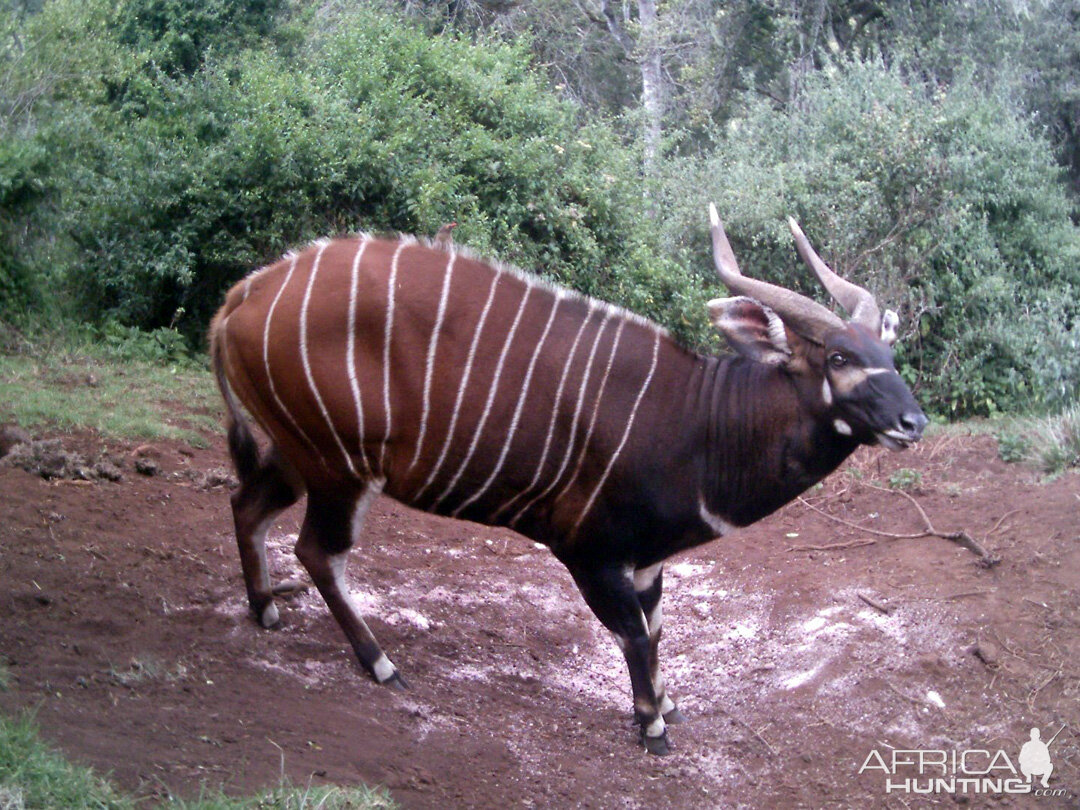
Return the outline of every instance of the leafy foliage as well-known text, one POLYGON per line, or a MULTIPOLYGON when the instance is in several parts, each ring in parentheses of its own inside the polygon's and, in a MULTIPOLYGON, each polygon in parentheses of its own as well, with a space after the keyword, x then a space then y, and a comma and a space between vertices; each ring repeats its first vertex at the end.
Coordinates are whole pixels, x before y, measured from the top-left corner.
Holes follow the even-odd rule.
POLYGON ((841 61, 807 79, 798 103, 780 112, 766 100, 748 99, 746 117, 733 123, 712 154, 702 162, 684 161, 673 174, 669 239, 676 249, 706 244, 700 212, 702 198, 687 200, 681 189, 697 180, 725 213, 735 248, 752 273, 790 286, 805 285, 808 274, 796 263, 782 222, 793 214, 837 271, 872 290, 880 300, 898 309, 906 326, 900 363, 903 375, 920 385, 933 410, 958 417, 1064 402, 1080 393, 1080 365, 1076 354, 1080 241, 1049 145, 1039 140, 1005 99, 960 79, 947 89, 911 81, 900 71, 872 59, 841 61))
MULTIPOLYGON (((362 229, 432 234, 446 221, 457 220, 457 240, 578 288, 662 316, 666 299, 677 296, 680 272, 660 262, 671 278, 660 300, 636 287, 647 275, 646 230, 636 226, 641 202, 633 181, 633 157, 605 126, 583 122, 577 109, 551 95, 531 71, 522 48, 489 43, 476 47, 450 36, 430 37, 377 12, 355 10, 325 11, 304 23, 304 35, 287 58, 272 46, 207 57, 191 75, 150 74, 127 59, 115 59, 96 105, 55 103, 29 143, 44 151, 69 155, 70 165, 53 181, 63 202, 58 218, 67 259, 56 272, 56 283, 87 314, 149 329, 175 323, 191 337, 200 336, 225 287, 252 268, 313 237, 362 229)), ((150 4, 184 21, 185 4, 150 4)), ((117 23, 105 30, 122 33, 114 49, 127 44, 129 27, 117 23)))
POLYGON ((702 309, 714 285, 703 208, 716 199, 747 272, 810 290, 782 222, 792 213, 838 270, 870 288, 905 318, 900 367, 932 410, 951 417, 1060 406, 1080 395, 1079 241, 1068 185, 1053 158, 1068 153, 1074 115, 1070 93, 1075 15, 1057 1, 1024 10, 1014 3, 843 2, 751 0, 722 4, 691 0, 660 4, 656 35, 665 65, 667 143, 658 187, 642 178, 634 3, 540 1, 536 3, 345 0, 33 0, 0 7, 0 319, 22 322, 69 317, 109 328, 176 329, 195 346, 225 288, 249 270, 312 238, 358 230, 428 233, 455 219, 457 241, 659 320, 694 347, 716 347, 702 309), (554 78, 553 89, 530 64, 536 53, 554 78), (1052 31, 1063 21, 1070 26, 1055 51, 1052 31))

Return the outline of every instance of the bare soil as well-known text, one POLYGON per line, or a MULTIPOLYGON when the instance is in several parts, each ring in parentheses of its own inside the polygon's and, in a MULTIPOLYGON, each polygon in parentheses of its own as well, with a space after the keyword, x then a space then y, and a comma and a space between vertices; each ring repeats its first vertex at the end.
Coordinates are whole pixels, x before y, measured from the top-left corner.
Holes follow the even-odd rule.
MULTIPOLYGON (((924 807, 928 806, 1077 807, 1080 785, 1080 475, 1044 481, 1030 469, 1001 462, 988 436, 936 435, 903 455, 866 448, 821 487, 750 529, 677 557, 667 566, 663 655, 668 682, 690 722, 670 728, 673 755, 653 758, 639 748, 631 717, 628 676, 616 647, 585 606, 567 574, 546 550, 512 533, 431 517, 386 500, 377 504, 348 571, 353 591, 377 635, 412 687, 400 693, 375 685, 359 668, 316 592, 306 589, 281 600, 281 627, 263 631, 249 616, 231 529, 223 440, 205 450, 164 442, 142 449, 81 434, 48 436, 87 460, 106 458, 122 471, 120 481, 52 479, 0 464, 0 659, 10 675, 0 711, 33 710, 44 737, 74 760, 93 766, 139 797, 197 796, 204 785, 247 794, 280 781, 384 784, 403 807, 924 807), (969 770, 986 769, 999 749, 1017 769, 1019 750, 1035 726, 1046 740, 1065 726, 1051 746, 1053 797, 972 792, 916 794, 886 784, 919 776, 912 765, 885 772, 894 750, 968 751, 969 770), (918 533, 925 524, 911 500, 888 486, 890 479, 919 504, 939 531, 965 530, 1002 561, 988 568, 969 550, 942 538, 888 539, 870 532, 918 533)), ((291 552, 301 512, 297 507, 270 534, 271 563, 278 580, 305 579, 291 552)), ((989 776, 1010 776, 999 756, 989 776)), ((917 785, 942 772, 926 770, 917 785)))

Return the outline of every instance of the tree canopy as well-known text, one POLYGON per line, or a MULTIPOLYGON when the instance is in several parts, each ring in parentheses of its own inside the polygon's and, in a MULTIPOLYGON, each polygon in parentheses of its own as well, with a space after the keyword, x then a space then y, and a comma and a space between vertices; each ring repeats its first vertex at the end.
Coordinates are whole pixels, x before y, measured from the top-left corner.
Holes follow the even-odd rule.
POLYGON ((899 365, 931 409, 949 417, 1055 406, 1080 395, 1079 235, 1073 221, 1080 170, 1080 18, 1068 2, 844 0, 534 0, 6 0, 0 14, 0 319, 67 319, 154 329, 176 328, 197 344, 225 288, 251 269, 312 238, 361 230, 433 234, 445 221, 458 221, 457 242, 658 319, 694 348, 719 349, 704 317, 704 302, 719 293, 710 268, 704 208, 715 199, 746 272, 811 291, 783 224, 793 214, 829 261, 900 311, 905 326, 899 365))

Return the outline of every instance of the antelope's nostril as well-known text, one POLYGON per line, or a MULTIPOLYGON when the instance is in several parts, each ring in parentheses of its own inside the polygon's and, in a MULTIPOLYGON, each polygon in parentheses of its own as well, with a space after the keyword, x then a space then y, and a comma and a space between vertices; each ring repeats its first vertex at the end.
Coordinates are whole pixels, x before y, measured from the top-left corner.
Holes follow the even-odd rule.
POLYGON ((899 419, 899 425, 901 429, 917 438, 920 437, 928 421, 927 417, 920 411, 902 414, 899 419))

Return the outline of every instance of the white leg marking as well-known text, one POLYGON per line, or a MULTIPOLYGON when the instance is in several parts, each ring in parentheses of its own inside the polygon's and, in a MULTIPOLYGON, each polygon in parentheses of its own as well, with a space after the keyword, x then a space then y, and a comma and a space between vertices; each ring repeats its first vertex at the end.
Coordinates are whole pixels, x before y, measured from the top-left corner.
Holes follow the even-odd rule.
POLYGON ((498 459, 490 475, 474 494, 458 508, 457 513, 464 509, 484 494, 497 477, 501 470, 517 430, 522 409, 527 398, 532 376, 562 298, 562 295, 555 295, 550 313, 544 329, 530 360, 522 386, 522 390, 517 402, 508 432, 498 459))
POLYGON ((840 435, 851 436, 853 432, 849 424, 843 420, 838 418, 834 420, 833 425, 835 429, 840 435))
MULTIPOLYGON (((569 371, 585 328, 596 306, 596 302, 590 300, 588 309, 578 329, 564 365, 553 402, 552 414, 549 424, 543 449, 533 477, 529 485, 498 509, 492 517, 493 520, 533 489, 537 484, 550 449, 561 404, 562 396, 569 371)), ((512 526, 531 505, 531 501, 510 520, 512 526)))
POLYGON ((386 447, 391 431, 392 423, 390 404, 390 353, 394 319, 395 298, 399 259, 401 252, 409 243, 402 241, 398 246, 392 258, 390 275, 388 283, 388 292, 387 311, 384 336, 383 373, 384 382, 383 399, 385 420, 384 433, 380 449, 379 464, 381 472, 384 460, 386 447))
POLYGON ((350 293, 348 316, 348 326, 346 358, 347 373, 357 413, 358 435, 358 452, 361 457, 365 471, 369 475, 373 472, 364 450, 364 415, 356 368, 355 355, 356 333, 356 309, 358 298, 358 273, 361 260, 368 243, 367 237, 362 237, 352 265, 350 293))
POLYGON ((615 314, 609 307, 604 307, 605 314, 595 334, 579 388, 576 405, 571 421, 571 430, 566 446, 566 451, 558 468, 548 485, 522 508, 515 517, 513 523, 526 511, 546 496, 555 488, 567 467, 573 454, 576 436, 580 420, 580 416, 591 371, 596 352, 603 332, 610 318, 615 314))
POLYGON ((382 491, 385 484, 385 477, 369 481, 354 505, 350 525, 350 536, 353 543, 357 541, 365 518, 371 506, 382 491))
MULTIPOLYGON (((273 523, 275 515, 267 517, 256 526, 252 532, 250 540, 258 553, 260 564, 257 575, 259 589, 269 594, 272 588, 266 558, 265 541, 268 530, 273 523)), ((272 599, 264 608, 259 618, 260 625, 265 628, 270 628, 279 622, 279 612, 272 599)))
POLYGON ((619 444, 609 460, 608 464, 605 469, 571 531, 571 536, 575 533, 583 522, 595 500, 605 483, 626 444, 642 399, 651 382, 657 365, 661 333, 656 331, 651 363, 648 373, 636 397, 619 444))
POLYGON ((281 400, 276 388, 271 370, 269 358, 269 337, 272 319, 277 306, 295 270, 299 258, 299 254, 292 254, 288 272, 269 309, 264 326, 263 343, 263 357, 264 367, 271 393, 277 407, 286 417, 293 427, 309 446, 325 467, 330 468, 321 451, 302 428, 281 400))
POLYGON ((699 503, 699 516, 705 525, 714 533, 713 537, 721 537, 731 533, 735 528, 721 517, 709 509, 702 498, 699 503))
POLYGON ((661 737, 664 733, 666 729, 665 721, 664 721, 662 715, 659 716, 646 727, 645 734, 648 737, 654 738, 661 737))
POLYGON ((608 360, 594 404, 590 422, 584 438, 582 444, 574 471, 570 478, 556 497, 555 502, 562 498, 571 488, 577 479, 582 469, 589 445, 600 411, 601 402, 611 370, 623 328, 626 324, 625 319, 620 319, 619 326, 616 332, 608 360))
POLYGON ((396 669, 392 663, 384 653, 376 661, 373 666, 374 675, 379 683, 384 683, 396 674, 396 669))
POLYGON ((444 319, 452 275, 457 254, 452 249, 449 254, 447 266, 444 272, 444 277, 436 319, 431 335, 426 359, 422 411, 420 427, 414 455, 408 469, 412 469, 418 461, 426 432, 430 408, 430 394, 436 350, 444 319))
POLYGON ((471 372, 481 333, 490 310, 494 298, 497 285, 503 274, 497 270, 492 269, 492 281, 487 298, 476 327, 457 394, 446 437, 440 454, 425 483, 413 497, 413 501, 418 500, 433 482, 438 474, 452 444, 454 434, 462 403, 471 372))
POLYGON ((351 456, 337 431, 317 386, 311 367, 307 343, 307 333, 308 311, 313 288, 319 269, 322 256, 329 242, 322 242, 319 246, 309 277, 300 312, 299 335, 299 345, 302 364, 309 387, 315 399, 319 410, 353 477, 359 477, 353 464, 351 456))
POLYGON ((647 626, 650 637, 654 637, 662 629, 663 621, 662 601, 657 600, 657 603, 647 618, 647 626))
MULTIPOLYGON (((660 711, 662 715, 666 714, 676 708, 676 705, 672 699, 664 692, 662 697, 660 699, 660 711)), ((658 675, 658 679, 661 683, 661 689, 663 689, 663 684, 662 677, 658 675)), ((654 691, 656 688, 654 684, 654 691)))
POLYGON ((662 573, 664 562, 659 562, 645 568, 633 570, 633 581, 635 592, 641 593, 651 588, 659 574, 662 573))
MULTIPOLYGON (((518 309, 506 338, 498 359, 483 412, 477 425, 474 430, 471 443, 464 459, 449 484, 436 502, 436 505, 448 496, 460 479, 476 451, 482 432, 490 413, 497 392, 508 351, 520 322, 526 305, 533 289, 532 284, 527 284, 525 291, 519 303, 518 309)), ((458 515, 463 506, 452 512, 453 517, 458 515)))

